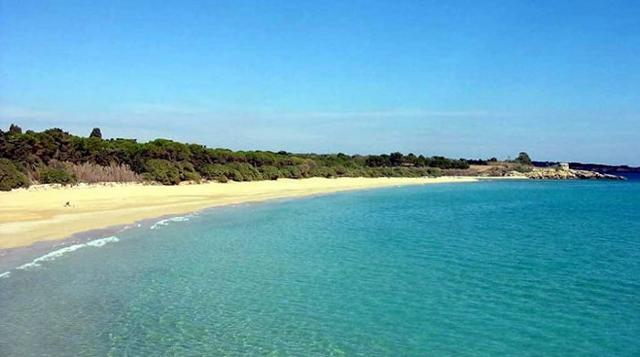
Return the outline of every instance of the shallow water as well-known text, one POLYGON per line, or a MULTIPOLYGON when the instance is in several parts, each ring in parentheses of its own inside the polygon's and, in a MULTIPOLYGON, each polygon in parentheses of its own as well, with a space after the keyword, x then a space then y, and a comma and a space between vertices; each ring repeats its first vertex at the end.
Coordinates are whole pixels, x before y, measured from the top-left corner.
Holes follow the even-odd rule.
POLYGON ((526 181, 438 185, 371 190, 302 199, 223 208, 127 230, 113 238, 66 251, 0 277, 0 356, 64 355, 218 355, 251 354, 304 355, 639 355, 640 347, 640 182, 531 182, 526 181))

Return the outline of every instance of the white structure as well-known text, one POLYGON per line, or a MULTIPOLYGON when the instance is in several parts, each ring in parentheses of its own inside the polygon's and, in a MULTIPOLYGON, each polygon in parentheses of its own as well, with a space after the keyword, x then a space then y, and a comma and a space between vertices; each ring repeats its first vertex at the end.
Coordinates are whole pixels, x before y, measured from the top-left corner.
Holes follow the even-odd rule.
POLYGON ((563 162, 559 164, 559 167, 563 170, 568 170, 570 169, 569 164, 570 163, 563 162))

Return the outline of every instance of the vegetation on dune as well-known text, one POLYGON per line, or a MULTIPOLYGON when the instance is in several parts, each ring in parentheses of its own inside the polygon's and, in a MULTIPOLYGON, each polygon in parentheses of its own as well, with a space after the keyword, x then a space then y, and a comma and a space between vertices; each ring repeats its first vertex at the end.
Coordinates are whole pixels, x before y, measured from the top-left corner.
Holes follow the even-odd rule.
POLYGON ((170 161, 162 159, 151 159, 146 162, 145 171, 143 175, 146 179, 156 181, 166 185, 179 184, 181 175, 177 165, 176 165, 170 161))
POLYGON ((76 182, 76 178, 67 168, 63 166, 57 167, 45 167, 39 170, 40 182, 46 184, 64 184, 62 185, 72 184, 76 182))
POLYGON ((66 163, 68 169, 77 179, 78 182, 92 183, 107 182, 138 182, 143 181, 143 177, 140 175, 134 172, 126 165, 118 165, 112 162, 109 166, 104 166, 87 162, 79 164, 66 163))
POLYGON ((14 188, 25 187, 29 187, 29 180, 25 174, 19 171, 15 165, 9 160, 4 158, 0 158, 0 191, 8 191, 14 188))
POLYGON ((522 173, 528 173, 532 171, 533 171, 533 166, 524 164, 518 164, 512 169, 515 171, 522 173))
POLYGON ((7 132, 0 130, 0 157, 5 159, 0 169, 5 188, 23 187, 31 181, 41 183, 61 183, 115 181, 119 182, 149 180, 172 186, 183 181, 215 180, 220 182, 235 181, 276 180, 281 178, 334 177, 407 177, 438 176, 445 170, 463 170, 469 168, 469 162, 462 159, 450 159, 439 156, 428 157, 421 155, 395 153, 379 155, 315 154, 294 154, 283 151, 278 152, 262 151, 236 151, 208 148, 202 145, 181 143, 165 139, 158 139, 141 144, 134 139, 103 139, 100 128, 94 128, 89 137, 75 136, 56 128, 37 132, 23 129, 13 124, 7 132))

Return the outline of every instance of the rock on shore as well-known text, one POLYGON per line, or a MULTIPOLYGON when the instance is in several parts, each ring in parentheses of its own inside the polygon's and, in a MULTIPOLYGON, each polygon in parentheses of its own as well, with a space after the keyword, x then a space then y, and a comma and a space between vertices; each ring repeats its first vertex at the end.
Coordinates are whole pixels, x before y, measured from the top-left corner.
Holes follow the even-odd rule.
POLYGON ((524 174, 531 179, 551 179, 558 180, 581 179, 596 179, 619 180, 624 180, 625 177, 608 174, 604 174, 594 171, 580 170, 556 168, 537 168, 532 171, 524 174))

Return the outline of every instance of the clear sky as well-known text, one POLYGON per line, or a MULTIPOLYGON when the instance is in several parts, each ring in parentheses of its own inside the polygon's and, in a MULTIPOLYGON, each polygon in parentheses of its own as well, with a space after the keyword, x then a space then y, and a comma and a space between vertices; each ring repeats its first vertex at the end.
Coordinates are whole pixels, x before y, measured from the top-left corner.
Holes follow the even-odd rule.
POLYGON ((13 122, 30 129, 57 127, 86 136, 95 125, 108 137, 167 138, 235 149, 261 149, 309 152, 379 153, 397 151, 456 157, 513 157, 520 151, 528 151, 533 159, 640 164, 640 1, 515 1, 240 1, 92 1, 0 0, 0 124, 4 129, 13 122))

